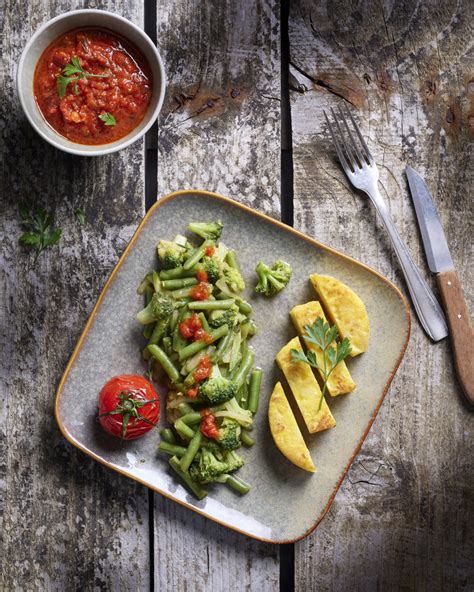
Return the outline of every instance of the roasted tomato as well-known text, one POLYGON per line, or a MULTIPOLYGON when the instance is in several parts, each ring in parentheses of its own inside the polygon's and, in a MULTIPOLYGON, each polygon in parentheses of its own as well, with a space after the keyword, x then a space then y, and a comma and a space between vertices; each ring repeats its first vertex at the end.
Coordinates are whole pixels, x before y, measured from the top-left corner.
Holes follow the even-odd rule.
POLYGON ((99 421, 104 430, 111 435, 127 440, 135 439, 142 436, 158 423, 160 410, 159 397, 151 383, 140 375, 120 375, 109 380, 103 387, 99 396, 99 421))

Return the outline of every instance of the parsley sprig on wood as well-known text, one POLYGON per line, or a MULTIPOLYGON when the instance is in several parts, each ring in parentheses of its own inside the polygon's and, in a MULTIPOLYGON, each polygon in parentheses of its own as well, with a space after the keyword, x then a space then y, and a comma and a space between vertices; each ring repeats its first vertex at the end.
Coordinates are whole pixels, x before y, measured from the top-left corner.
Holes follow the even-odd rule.
POLYGON ((73 90, 74 94, 79 94, 79 89, 77 83, 80 79, 88 77, 105 78, 109 77, 111 73, 107 72, 100 74, 94 74, 86 72, 82 67, 77 56, 73 56, 70 63, 66 64, 62 71, 62 74, 57 77, 57 88, 58 94, 61 99, 66 95, 67 86, 73 83, 73 90))
POLYGON ((19 205, 19 212, 21 220, 21 225, 25 228, 26 232, 21 235, 19 239, 22 243, 30 246, 36 250, 36 259, 45 249, 58 243, 61 237, 62 231, 60 228, 53 228, 54 217, 41 207, 37 207, 29 209, 24 205, 19 205))
POLYGON ((351 347, 349 339, 346 336, 341 342, 334 344, 338 336, 336 325, 331 327, 322 318, 318 318, 312 325, 306 325, 304 338, 307 343, 311 343, 322 350, 322 364, 319 364, 315 352, 310 350, 306 353, 295 349, 291 349, 292 359, 293 362, 301 362, 306 363, 316 369, 321 373, 323 380, 323 386, 319 403, 318 412, 321 408, 323 399, 327 389, 328 380, 331 374, 338 364, 351 354, 351 347))

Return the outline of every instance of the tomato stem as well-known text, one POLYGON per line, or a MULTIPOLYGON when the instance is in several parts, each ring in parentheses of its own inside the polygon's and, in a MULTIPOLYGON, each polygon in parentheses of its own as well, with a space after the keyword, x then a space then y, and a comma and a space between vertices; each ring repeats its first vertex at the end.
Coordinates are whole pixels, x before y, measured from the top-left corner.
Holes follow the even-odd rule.
POLYGON ((125 439, 130 418, 138 419, 154 427, 157 425, 141 415, 138 410, 145 405, 159 401, 159 399, 144 400, 135 398, 141 391, 133 390, 128 391, 121 391, 118 395, 119 403, 114 410, 100 414, 99 417, 121 414, 123 416, 122 425, 121 438, 125 439))

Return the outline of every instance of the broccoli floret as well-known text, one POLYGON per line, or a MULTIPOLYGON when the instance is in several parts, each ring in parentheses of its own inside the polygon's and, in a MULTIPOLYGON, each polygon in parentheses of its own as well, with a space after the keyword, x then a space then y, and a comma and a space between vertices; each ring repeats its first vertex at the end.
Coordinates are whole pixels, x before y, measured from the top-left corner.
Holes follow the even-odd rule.
POLYGON ((224 455, 224 462, 227 466, 226 472, 231 472, 239 469, 245 464, 243 458, 239 456, 236 452, 232 450, 233 451, 226 451, 224 455))
POLYGON ((239 310, 237 305, 232 305, 229 309, 225 310, 220 310, 212 311, 209 316, 209 325, 213 328, 217 328, 225 324, 229 325, 229 329, 232 329, 235 324, 236 320, 239 310))
POLYGON ((198 453, 189 467, 189 473, 192 479, 202 484, 215 482, 218 478, 220 476, 228 471, 228 464, 217 459, 213 452, 205 446, 198 453))
POLYGON ((239 448, 241 444, 240 439, 241 428, 238 422, 232 419, 224 418, 218 430, 219 434, 218 433, 217 441, 224 450, 230 451, 239 448))
POLYGON ((267 296, 271 296, 281 291, 288 283, 292 274, 292 269, 290 265, 282 260, 277 260, 271 268, 262 262, 257 263, 256 272, 259 280, 255 288, 256 292, 267 296))
POLYGON ((160 240, 157 249, 160 261, 164 269, 169 269, 178 267, 182 265, 184 261, 184 257, 186 252, 186 248, 174 242, 164 240, 160 240))
POLYGON ((239 270, 229 266, 228 264, 224 263, 223 268, 223 274, 226 284, 228 285, 232 292, 242 292, 245 288, 245 282, 239 270))
POLYGON ((206 240, 218 240, 220 236, 222 231, 223 225, 219 220, 215 222, 193 222, 188 225, 188 230, 196 234, 206 240))
POLYGON ((157 292, 155 292, 147 306, 137 314, 137 320, 142 324, 148 324, 160 320, 166 320, 172 314, 174 307, 173 301, 167 295, 157 292))
POLYGON ((242 408, 234 397, 226 402, 216 410, 214 414, 216 418, 229 418, 234 420, 238 422, 241 426, 246 427, 252 426, 253 422, 252 415, 251 411, 242 408))
POLYGON ((220 274, 220 269, 218 261, 215 257, 204 256, 201 261, 199 265, 199 269, 202 269, 207 275, 209 283, 214 283, 219 280, 220 274))
POLYGON ((200 391, 200 396, 204 401, 206 403, 210 405, 218 405, 230 400, 236 395, 237 388, 235 383, 223 377, 220 372, 217 364, 213 366, 210 378, 201 384, 200 391))
POLYGON ((215 440, 211 439, 206 439, 203 444, 202 447, 207 449, 215 455, 218 460, 222 461, 223 459, 223 452, 221 448, 217 442, 215 440))

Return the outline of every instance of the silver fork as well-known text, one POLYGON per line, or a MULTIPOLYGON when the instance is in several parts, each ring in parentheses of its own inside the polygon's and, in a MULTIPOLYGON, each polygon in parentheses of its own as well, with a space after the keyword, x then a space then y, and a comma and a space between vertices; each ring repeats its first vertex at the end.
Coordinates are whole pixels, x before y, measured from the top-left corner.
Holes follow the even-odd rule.
POLYGON ((335 127, 330 121, 325 111, 324 113, 340 162, 351 184, 368 195, 379 214, 388 233, 405 277, 414 306, 424 330, 433 341, 438 341, 448 336, 448 331, 442 310, 437 300, 413 261, 407 248, 400 236, 394 224, 387 207, 378 188, 379 173, 372 155, 350 111, 346 108, 346 112, 352 123, 359 142, 356 141, 343 111, 339 106, 339 113, 343 128, 331 107, 331 112, 335 123, 335 127))

